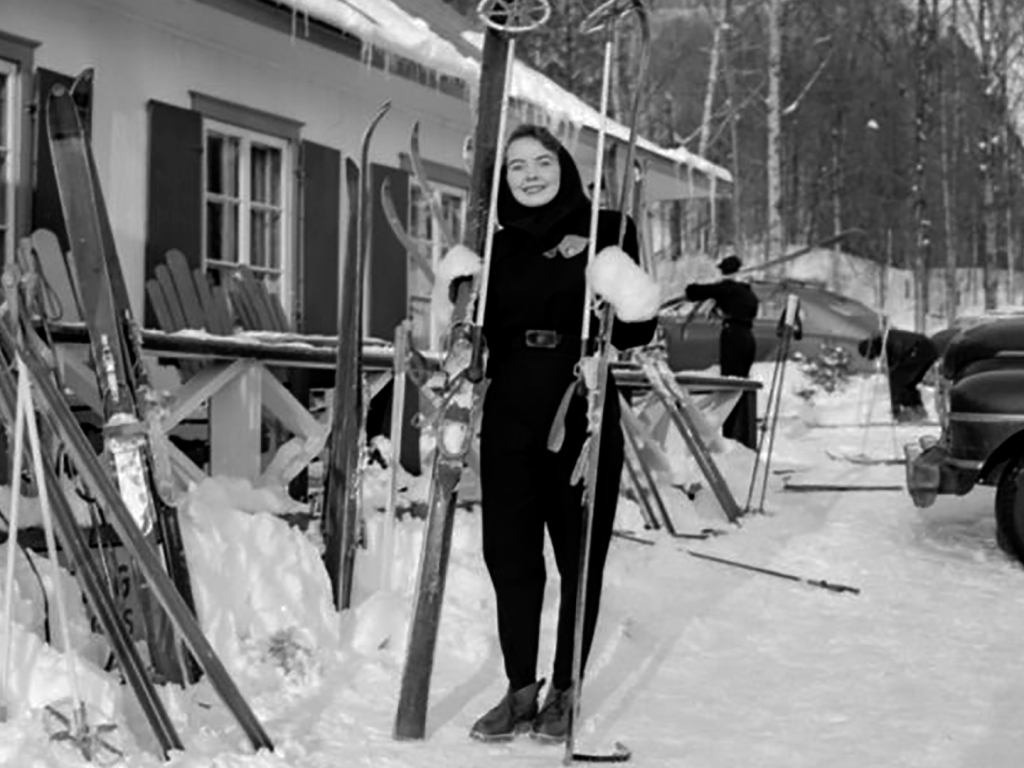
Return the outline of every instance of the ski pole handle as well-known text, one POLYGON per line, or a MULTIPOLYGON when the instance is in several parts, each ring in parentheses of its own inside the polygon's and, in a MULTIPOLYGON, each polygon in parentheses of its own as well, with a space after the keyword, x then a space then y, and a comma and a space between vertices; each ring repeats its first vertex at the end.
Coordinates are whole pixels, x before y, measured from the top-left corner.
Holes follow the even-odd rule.
POLYGON ((787 302, 784 317, 784 324, 791 328, 795 326, 798 310, 799 312, 800 301, 799 297, 795 294, 790 293, 787 297, 787 302))

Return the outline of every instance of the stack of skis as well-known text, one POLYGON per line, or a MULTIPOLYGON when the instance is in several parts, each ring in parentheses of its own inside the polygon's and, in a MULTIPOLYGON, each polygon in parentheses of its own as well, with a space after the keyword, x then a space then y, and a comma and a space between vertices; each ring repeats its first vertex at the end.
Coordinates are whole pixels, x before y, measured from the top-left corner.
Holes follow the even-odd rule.
MULTIPOLYGON (((36 330, 46 322, 36 311, 38 282, 27 247, 4 270, 5 303, 0 325, 0 414, 17 437, 16 467, 20 467, 22 449, 33 453, 32 480, 39 489, 49 541, 55 528, 64 564, 75 574, 92 612, 111 644, 119 670, 135 694, 164 755, 184 748, 152 679, 189 683, 204 674, 256 749, 273 749, 272 743, 200 629, 195 617, 190 582, 175 508, 168 497, 169 478, 163 473, 154 402, 120 265, 88 141, 76 108, 76 95, 92 86, 88 70, 69 89, 58 85, 47 95, 45 115, 56 176, 71 248, 69 260, 89 337, 97 387, 103 406, 105 450, 112 460, 113 472, 101 462, 63 394, 53 357, 36 330), (110 528, 128 557, 129 571, 144 614, 141 631, 148 650, 152 676, 120 611, 111 574, 118 573, 102 535, 94 548, 75 518, 59 472, 58 452, 63 452, 94 503, 90 509, 101 532, 110 528), (21 448, 26 420, 30 445, 21 448)), ((98 729, 88 723, 84 705, 76 701, 69 723, 69 736, 87 753, 98 729)), ((11 537, 17 537, 16 521, 12 521, 11 537)), ((52 545, 50 558, 59 556, 52 545)))

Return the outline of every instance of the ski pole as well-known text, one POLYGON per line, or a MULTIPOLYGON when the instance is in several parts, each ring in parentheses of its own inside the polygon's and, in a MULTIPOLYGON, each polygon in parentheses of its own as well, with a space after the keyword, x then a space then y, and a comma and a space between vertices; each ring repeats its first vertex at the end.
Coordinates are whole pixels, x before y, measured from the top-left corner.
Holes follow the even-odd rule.
MULTIPOLYGON (((599 310, 596 352, 589 356, 594 298, 588 279, 585 283, 581 337, 581 355, 578 365, 579 377, 587 386, 587 410, 589 431, 583 447, 579 466, 585 468, 584 505, 580 521, 580 548, 577 580, 568 730, 562 764, 570 765, 576 757, 574 750, 582 689, 583 653, 593 519, 595 511, 597 478, 603 429, 603 413, 608 389, 612 321, 611 306, 607 303, 599 310)), ((596 261, 604 145, 609 123, 608 113, 614 26, 620 16, 630 12, 636 16, 642 38, 635 94, 631 111, 622 195, 620 199, 620 223, 617 244, 621 249, 627 230, 631 174, 637 139, 637 123, 650 52, 650 26, 646 7, 641 0, 609 0, 589 14, 582 25, 584 33, 604 30, 605 39, 596 163, 587 254, 588 267, 596 261)))
POLYGON ((837 584, 822 580, 810 579, 788 573, 752 565, 691 550, 687 550, 688 554, 696 558, 718 563, 754 572, 773 576, 793 581, 839 593, 848 592, 854 594, 860 594, 859 588, 841 584, 837 584))
POLYGON ((772 376, 766 401, 765 416, 760 428, 760 433, 756 449, 754 463, 750 478, 747 497, 743 512, 748 513, 752 511, 751 504, 761 463, 761 458, 769 422, 772 416, 772 405, 775 399, 775 394, 778 383, 778 375, 785 353, 784 344, 781 340, 774 363, 772 376))
POLYGON ((758 506, 759 511, 763 512, 768 480, 772 458, 780 408, 784 377, 788 360, 790 345, 798 319, 800 302, 799 297, 794 294, 790 294, 787 299, 787 303, 783 321, 782 362, 779 373, 779 380, 775 395, 775 402, 769 430, 769 439, 758 506))
POLYGON ((388 592, 391 588, 391 569, 393 557, 393 542, 398 493, 398 471, 400 464, 401 444, 405 411, 406 377, 406 360, 408 340, 411 326, 408 319, 403 319, 396 328, 394 337, 393 374, 390 434, 391 450, 389 488, 388 499, 383 522, 379 550, 379 590, 388 592))

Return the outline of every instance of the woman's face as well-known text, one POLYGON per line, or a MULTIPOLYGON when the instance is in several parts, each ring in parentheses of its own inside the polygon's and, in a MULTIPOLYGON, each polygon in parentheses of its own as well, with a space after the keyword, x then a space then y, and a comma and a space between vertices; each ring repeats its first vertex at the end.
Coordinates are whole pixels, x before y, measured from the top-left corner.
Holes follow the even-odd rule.
POLYGON ((558 192, 560 184, 560 166, 557 154, 532 137, 520 137, 509 144, 506 154, 506 179, 515 200, 526 207, 541 207, 554 199, 558 192))

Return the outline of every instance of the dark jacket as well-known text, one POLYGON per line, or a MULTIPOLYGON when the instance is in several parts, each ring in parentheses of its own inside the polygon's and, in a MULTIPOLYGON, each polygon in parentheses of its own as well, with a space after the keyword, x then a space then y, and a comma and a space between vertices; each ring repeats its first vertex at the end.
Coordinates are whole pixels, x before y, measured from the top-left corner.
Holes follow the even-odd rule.
POLYGON ((728 278, 724 278, 717 283, 696 283, 688 285, 685 292, 686 298, 691 301, 700 302, 711 300, 715 302, 716 311, 720 314, 725 324, 733 324, 751 329, 758 312, 759 300, 756 294, 748 284, 728 278))
MULTIPOLYGON (((587 252, 583 242, 589 235, 590 205, 572 157, 564 149, 558 154, 562 172, 558 197, 538 212, 517 204, 503 178, 500 185, 498 203, 499 220, 503 228, 495 234, 483 331, 489 352, 487 371, 490 381, 484 410, 497 404, 520 414, 519 419, 532 425, 530 432, 543 431, 550 425, 565 391, 575 377, 575 367, 580 355, 587 252), (528 331, 554 331, 563 338, 556 350, 525 347, 524 338, 528 331)), ((612 344, 621 350, 645 344, 653 338, 657 320, 635 323, 612 322, 612 344)), ((603 210, 599 215, 597 248, 618 244, 621 214, 603 210)), ((639 250, 635 225, 628 219, 622 248, 638 262, 639 250)), ((619 413, 614 388, 607 399, 613 413, 619 413)), ((591 335, 596 336, 598 322, 593 317, 591 335)))

